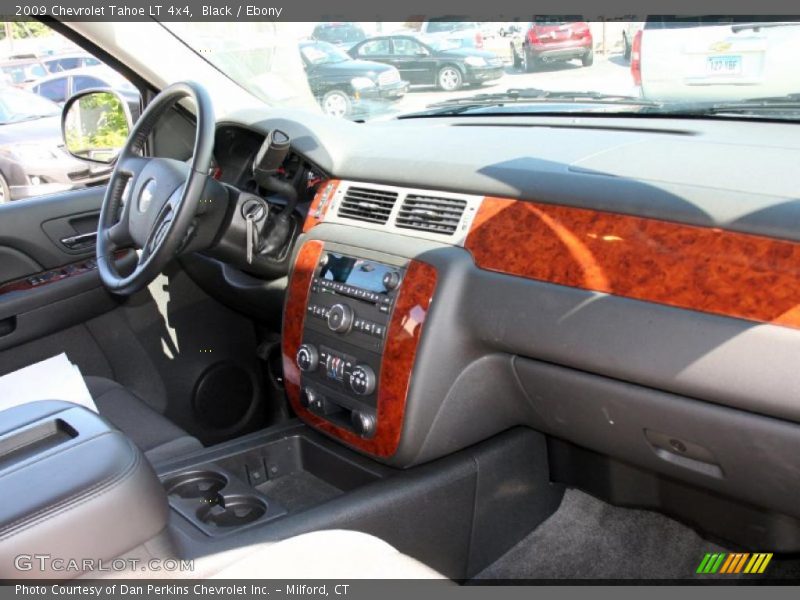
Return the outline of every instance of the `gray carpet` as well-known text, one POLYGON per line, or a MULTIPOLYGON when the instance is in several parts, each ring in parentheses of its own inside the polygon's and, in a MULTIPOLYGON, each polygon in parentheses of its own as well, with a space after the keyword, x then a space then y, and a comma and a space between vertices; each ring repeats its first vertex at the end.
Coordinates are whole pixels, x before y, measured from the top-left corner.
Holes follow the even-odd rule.
POLYGON ((475 579, 595 579, 599 578, 620 579, 680 579, 700 577, 706 579, 714 576, 694 574, 706 552, 726 552, 727 550, 703 539, 691 529, 660 514, 648 511, 615 507, 577 490, 568 489, 561 505, 554 514, 508 552, 478 575, 475 579))

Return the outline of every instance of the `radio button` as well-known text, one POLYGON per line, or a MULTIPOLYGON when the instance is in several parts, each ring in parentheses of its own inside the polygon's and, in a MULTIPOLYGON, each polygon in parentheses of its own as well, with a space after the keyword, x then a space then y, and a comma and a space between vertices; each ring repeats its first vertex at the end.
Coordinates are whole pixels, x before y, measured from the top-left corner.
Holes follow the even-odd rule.
POLYGON ((373 330, 373 334, 374 336, 379 338, 383 338, 385 333, 385 327, 384 325, 376 324, 373 330))
POLYGON ((355 432, 362 437, 369 437, 375 432, 376 426, 376 421, 374 415, 361 411, 354 411, 351 415, 351 424, 355 432))
POLYGON ((315 392, 309 388, 302 388, 300 396, 300 402, 303 407, 308 408, 315 402, 316 396, 315 392))
POLYGON ((383 277, 382 282, 385 288, 390 291, 396 289, 399 285, 401 281, 401 274, 397 271, 390 271, 385 273, 383 277))
POLYGON ((354 316, 353 310, 348 305, 340 304, 335 304, 330 309, 327 316, 327 321, 329 329, 338 333, 347 333, 351 328, 353 324, 354 316))

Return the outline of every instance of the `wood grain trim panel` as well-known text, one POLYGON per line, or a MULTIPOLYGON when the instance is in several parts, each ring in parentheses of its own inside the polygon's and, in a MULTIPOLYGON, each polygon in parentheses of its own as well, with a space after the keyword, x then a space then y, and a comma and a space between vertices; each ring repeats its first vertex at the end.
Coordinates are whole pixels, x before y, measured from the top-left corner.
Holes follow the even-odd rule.
POLYGON ((377 430, 372 438, 366 439, 321 418, 300 405, 301 374, 295 363, 295 355, 302 341, 305 312, 311 280, 322 250, 322 242, 310 241, 301 246, 288 288, 283 330, 283 360, 285 385, 290 402, 297 415, 309 424, 355 448, 379 457, 390 457, 396 452, 401 437, 407 396, 419 341, 435 289, 437 276, 435 268, 425 263, 412 260, 407 269, 388 328, 379 382, 377 405, 377 430))
POLYGON ((303 226, 303 233, 305 233, 318 224, 323 221, 337 188, 339 184, 339 180, 330 180, 321 182, 309 208, 303 226), (324 197, 328 198, 320 211, 319 209, 320 205, 324 197))
MULTIPOLYGON (((25 277, 0 284, 0 296, 13 292, 28 291, 40 288, 47 285, 89 272, 96 270, 97 266, 94 258, 87 258, 76 262, 65 265, 61 267, 29 275, 25 277), (33 283, 32 278, 39 278, 39 283, 33 283)), ((126 250, 117 250, 113 257, 118 260, 124 257, 130 251, 126 250)))
POLYGON ((480 268, 521 277, 709 313, 800 329, 800 243, 728 231, 592 210, 499 198, 486 197, 480 207, 465 244, 480 268))
POLYGON ((305 316, 305 308, 308 302, 309 290, 314 271, 319 261, 323 248, 322 242, 312 240, 303 244, 298 252, 295 263, 288 285, 284 311, 282 337, 282 358, 285 388, 291 404, 296 413, 307 420, 310 413, 300 405, 300 395, 301 373, 295 362, 297 351, 302 342, 305 316))

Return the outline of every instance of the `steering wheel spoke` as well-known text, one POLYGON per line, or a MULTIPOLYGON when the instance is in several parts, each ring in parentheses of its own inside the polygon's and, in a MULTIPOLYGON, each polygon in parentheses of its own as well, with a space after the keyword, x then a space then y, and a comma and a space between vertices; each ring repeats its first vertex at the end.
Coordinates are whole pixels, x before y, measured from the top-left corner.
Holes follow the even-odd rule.
POLYGON ((151 228, 143 249, 148 255, 154 252, 160 247, 170 230, 174 214, 174 210, 169 202, 163 207, 156 220, 151 228))
POLYGON ((133 241, 126 220, 122 219, 106 230, 106 236, 113 249, 118 249, 127 248, 133 245, 133 241))
POLYGON ((126 176, 131 184, 134 183, 145 168, 150 159, 146 157, 139 156, 131 153, 126 153, 118 158, 117 169, 121 176, 126 176))

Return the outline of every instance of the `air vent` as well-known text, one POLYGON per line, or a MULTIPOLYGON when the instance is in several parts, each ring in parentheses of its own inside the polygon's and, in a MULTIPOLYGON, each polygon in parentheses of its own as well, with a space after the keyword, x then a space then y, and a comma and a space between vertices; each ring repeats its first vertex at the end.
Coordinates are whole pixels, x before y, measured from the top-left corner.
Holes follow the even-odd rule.
POLYGON ((466 201, 461 199, 409 194, 405 199, 400 209, 395 223, 398 228, 411 229, 447 235, 451 235, 456 232, 462 216, 467 205, 466 201))
POLYGON ((346 218, 380 224, 385 224, 388 220, 398 196, 397 192, 380 190, 371 188, 349 186, 338 209, 338 216, 346 218))

